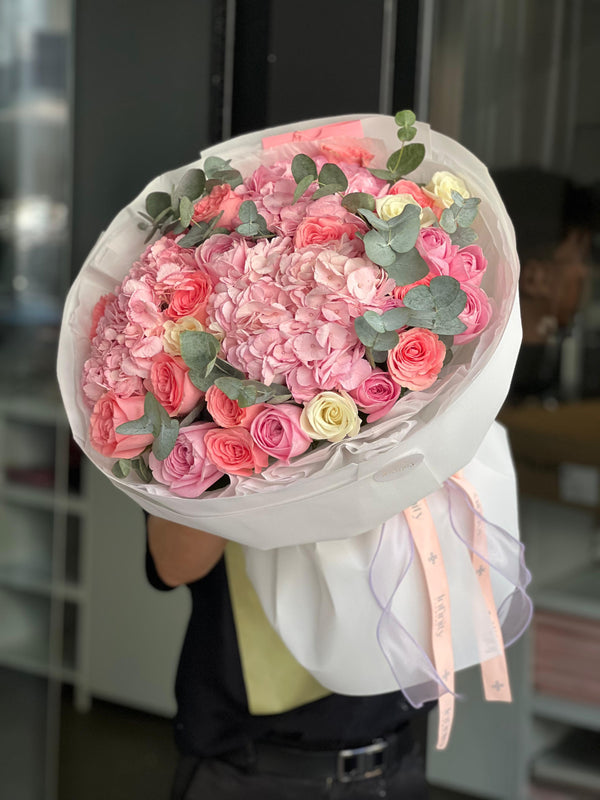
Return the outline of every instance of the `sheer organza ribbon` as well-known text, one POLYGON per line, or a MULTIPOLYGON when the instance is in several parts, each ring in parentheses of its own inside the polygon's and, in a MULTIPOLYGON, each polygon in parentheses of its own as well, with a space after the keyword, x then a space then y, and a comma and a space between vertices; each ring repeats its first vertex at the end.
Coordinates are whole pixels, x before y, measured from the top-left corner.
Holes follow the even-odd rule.
MULTIPOLYGON (((450 599, 451 595, 441 547, 433 518, 424 499, 402 512, 407 524, 409 536, 386 537, 386 524, 382 528, 369 573, 370 590, 382 611, 377 630, 378 643, 401 689, 409 703, 417 709, 430 700, 439 700, 439 720, 437 748, 444 749, 448 743, 454 716, 455 691, 450 599), (431 626, 430 655, 405 627, 394 610, 394 599, 415 558, 415 551, 422 567, 430 606, 431 626), (412 664, 422 678, 415 685, 406 686, 400 672, 405 664, 412 664), (400 566, 394 582, 389 581, 389 559, 400 566)), ((532 577, 524 564, 524 546, 504 529, 484 518, 478 493, 460 472, 444 483, 448 504, 448 518, 453 533, 468 550, 483 602, 474 602, 470 610, 475 615, 473 629, 476 637, 485 695, 488 700, 510 702, 511 695, 504 649, 523 633, 531 620, 532 604, 525 590, 532 577), (497 610, 491 580, 492 571, 503 577, 514 588, 497 610)))

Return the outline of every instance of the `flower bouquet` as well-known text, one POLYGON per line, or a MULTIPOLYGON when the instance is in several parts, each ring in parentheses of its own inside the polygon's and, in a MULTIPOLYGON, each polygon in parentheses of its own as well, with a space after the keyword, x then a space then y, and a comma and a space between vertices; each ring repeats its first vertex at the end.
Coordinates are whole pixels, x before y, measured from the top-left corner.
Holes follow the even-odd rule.
POLYGON ((507 391, 520 340, 516 292, 518 268, 512 228, 485 167, 459 145, 416 122, 411 111, 394 117, 348 117, 314 121, 244 136, 210 149, 202 161, 158 178, 115 219, 90 254, 66 301, 59 351, 59 382, 76 441, 118 487, 151 513, 246 544, 248 570, 268 615, 298 660, 329 687, 352 694, 421 687, 412 697, 416 705, 429 697, 453 693, 452 679, 439 677, 439 663, 458 668, 502 656, 502 630, 518 634, 526 623, 525 572, 517 539, 514 480, 505 438, 492 423, 507 391), (427 557, 446 566, 445 600, 437 615, 448 618, 450 601, 457 624, 444 623, 445 657, 431 649, 428 594, 440 586, 425 567, 427 557), (353 596, 369 599, 351 615, 339 612, 349 595, 350 575, 363 583, 353 596), (484 494, 499 514, 492 524, 477 507, 484 494), (397 615, 400 596, 405 608, 420 609, 407 628, 397 615), (421 534, 408 508, 426 513, 430 526, 421 534), (501 504, 494 503, 493 484, 504 485, 501 504), (319 585, 326 585, 330 606, 325 614, 319 585), (390 653, 390 641, 403 642, 404 653, 390 653), (411 569, 415 544, 423 570, 411 569), (478 586, 476 568, 493 573, 478 586), (349 666, 355 650, 366 656, 349 666), (435 535, 450 524, 455 534, 435 535))

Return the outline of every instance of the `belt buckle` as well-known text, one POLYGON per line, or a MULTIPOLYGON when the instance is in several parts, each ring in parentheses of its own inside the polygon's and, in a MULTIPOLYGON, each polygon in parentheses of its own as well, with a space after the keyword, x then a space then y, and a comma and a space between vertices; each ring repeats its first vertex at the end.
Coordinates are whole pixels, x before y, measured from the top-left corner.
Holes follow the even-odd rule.
POLYGON ((338 752, 337 761, 337 770, 336 774, 337 780, 344 783, 377 777, 382 775, 385 769, 388 744, 387 740, 377 740, 371 744, 363 747, 351 749, 345 749, 338 752))

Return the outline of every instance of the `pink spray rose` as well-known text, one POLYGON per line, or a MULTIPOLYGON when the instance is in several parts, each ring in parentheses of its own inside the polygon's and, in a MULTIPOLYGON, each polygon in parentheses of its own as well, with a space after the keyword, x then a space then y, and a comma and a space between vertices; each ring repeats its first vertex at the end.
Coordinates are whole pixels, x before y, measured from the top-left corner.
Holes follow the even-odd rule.
POLYGON ((401 391, 400 385, 396 383, 388 373, 376 367, 367 378, 355 389, 349 392, 360 411, 368 414, 367 423, 374 422, 387 414, 397 401, 401 391))
POLYGON ((218 222, 218 226, 232 229, 243 199, 234 192, 228 184, 222 184, 214 187, 208 196, 197 202, 194 208, 193 220, 196 222, 204 221, 208 222, 215 217, 222 211, 223 215, 218 222))
POLYGON ((254 472, 259 473, 268 465, 268 456, 254 441, 248 430, 241 427, 219 428, 208 430, 205 435, 205 443, 207 456, 217 468, 228 474, 243 476, 251 476, 254 472))
POLYGON ((149 465, 155 479, 159 482, 167 485, 172 493, 178 496, 192 498, 198 497, 223 474, 206 456, 205 436, 208 431, 217 428, 211 423, 198 423, 180 429, 174 448, 164 461, 160 461, 151 452, 149 458, 149 465))
POLYGON ((312 440, 300 427, 301 408, 290 404, 268 405, 263 408, 251 424, 250 431, 252 437, 261 449, 271 456, 288 463, 290 459, 306 451, 310 445, 312 440))
POLYGON ((426 329, 420 328, 413 328, 399 333, 399 343, 388 353, 387 364, 389 373, 395 382, 402 386, 415 391, 421 391, 430 387, 435 381, 442 367, 446 352, 446 348, 437 335, 426 329))
POLYGON ((151 369, 149 382, 151 390, 160 404, 164 407, 170 416, 179 416, 187 414, 200 400, 203 393, 193 385, 189 378, 189 370, 181 358, 162 353, 155 357, 151 369))
POLYGON ((492 312, 489 300, 485 292, 481 288, 465 283, 460 286, 467 295, 467 300, 465 308, 458 318, 467 326, 464 332, 454 337, 454 344, 463 344, 469 342, 478 337, 487 326, 491 318, 492 312))
POLYGON ((230 428, 240 426, 249 429, 252 422, 259 412, 264 408, 264 404, 256 404, 245 408, 241 408, 236 401, 231 399, 214 384, 206 391, 206 402, 208 411, 218 426, 225 428, 230 428))
POLYGON ((321 217, 305 217, 299 225, 296 231, 294 239, 294 244, 296 248, 300 248, 310 245, 314 245, 325 244, 330 241, 340 239, 343 234, 347 234, 350 238, 354 238, 356 232, 362 230, 361 225, 341 221, 337 218, 332 216, 323 216, 321 217))
POLYGON ((414 288, 418 286, 423 285, 429 286, 430 282, 435 275, 432 273, 430 273, 423 278, 411 284, 403 286, 397 286, 392 290, 392 294, 395 299, 403 300, 407 292, 414 288))
POLYGON ((127 435, 117 433, 116 428, 121 424, 138 419, 144 414, 144 396, 137 396, 119 399, 112 391, 108 391, 98 399, 93 409, 90 422, 90 440, 93 447, 103 455, 112 458, 130 459, 140 454, 153 440, 152 434, 127 435))

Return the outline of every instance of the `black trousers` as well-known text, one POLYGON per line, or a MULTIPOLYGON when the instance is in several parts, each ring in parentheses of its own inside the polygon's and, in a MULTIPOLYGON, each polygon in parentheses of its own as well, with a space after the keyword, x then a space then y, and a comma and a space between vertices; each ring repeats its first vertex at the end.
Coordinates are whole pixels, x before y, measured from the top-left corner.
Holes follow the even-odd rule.
POLYGON ((256 773, 215 758, 200 759, 181 757, 177 771, 171 800, 369 800, 373 798, 387 798, 391 800, 426 800, 428 794, 424 774, 424 764, 417 744, 413 749, 405 755, 382 776, 344 783, 332 778, 314 779, 299 776, 289 777, 256 773))

